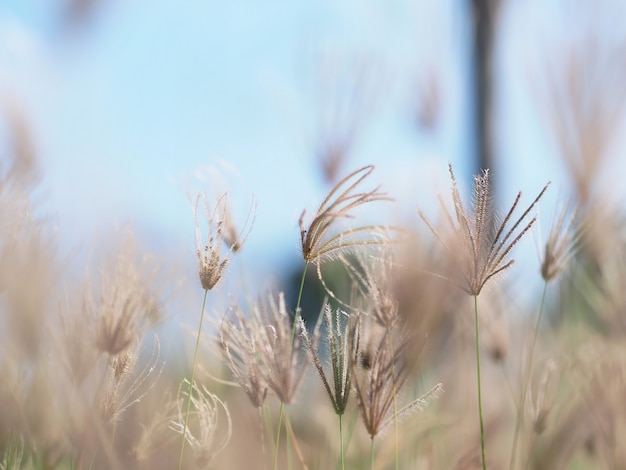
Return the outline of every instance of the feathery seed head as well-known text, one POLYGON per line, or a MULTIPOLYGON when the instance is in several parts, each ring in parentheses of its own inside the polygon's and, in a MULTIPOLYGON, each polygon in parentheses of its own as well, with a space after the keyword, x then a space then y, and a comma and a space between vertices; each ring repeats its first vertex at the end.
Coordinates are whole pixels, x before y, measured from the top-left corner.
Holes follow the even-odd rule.
POLYGON ((327 335, 327 342, 332 370, 332 384, 327 377, 319 355, 317 351, 319 342, 319 330, 322 320, 318 321, 311 340, 301 317, 299 320, 300 324, 300 334, 305 346, 309 352, 309 356, 321 379, 336 414, 341 415, 345 412, 350 394, 352 375, 352 364, 355 360, 359 350, 360 332, 360 317, 358 313, 349 316, 341 310, 332 310, 329 304, 325 304, 323 317, 327 335))
POLYGON ((241 233, 237 234, 229 213, 226 194, 222 195, 216 202, 215 207, 211 207, 206 194, 198 194, 195 203, 194 212, 196 247, 199 264, 199 276, 203 290, 211 290, 219 282, 233 254, 240 250, 248 237, 254 221, 254 204, 251 208, 241 233), (200 230, 199 215, 199 205, 201 201, 204 205, 208 227, 207 242, 204 241, 200 230), (222 253, 226 245, 226 254, 222 253))
POLYGON ((236 308, 232 319, 225 319, 222 325, 221 338, 221 345, 235 379, 242 387, 255 406, 260 407, 264 401, 267 388, 272 389, 283 403, 290 403, 303 377, 306 367, 306 353, 298 335, 292 340, 292 316, 287 311, 283 292, 280 292, 277 299, 270 294, 267 301, 260 300, 254 305, 249 320, 236 308))
POLYGON ((375 319, 378 324, 385 328, 390 328, 399 319, 399 304, 397 292, 397 272, 389 245, 381 244, 376 252, 365 255, 357 254, 353 259, 344 258, 344 264, 360 296, 358 308, 375 319))
POLYGON ((619 235, 620 239, 618 243, 612 242, 606 256, 600 259, 601 267, 593 276, 588 273, 581 273, 578 281, 582 287, 581 291, 596 317, 600 322, 601 329, 607 336, 622 337, 626 334, 626 317, 624 313, 626 309, 626 292, 624 288, 626 284, 626 231, 619 235))
POLYGON ((509 258, 510 252, 523 236, 530 230, 536 219, 525 222, 529 213, 546 191, 549 183, 545 186, 527 209, 514 221, 514 213, 521 199, 521 192, 518 193, 512 205, 500 223, 497 221, 492 210, 489 183, 489 173, 486 169, 483 174, 475 177, 475 202, 473 211, 469 212, 463 204, 451 164, 448 165, 452 183, 452 196, 456 221, 440 200, 447 221, 452 232, 452 243, 447 242, 421 210, 419 214, 433 233, 451 254, 456 257, 460 278, 454 281, 459 287, 472 296, 477 296, 488 281, 502 272, 513 264, 514 260, 509 258))
POLYGON ((141 432, 139 437, 130 450, 130 456, 137 464, 144 464, 157 451, 168 444, 174 437, 170 430, 170 424, 173 418, 178 412, 179 402, 171 397, 169 393, 166 393, 162 400, 154 405, 154 409, 149 414, 147 422, 141 424, 141 432))
POLYGON ((542 277, 545 281, 551 281, 561 274, 566 268, 571 259, 575 254, 584 229, 577 227, 578 222, 577 217, 578 210, 576 208, 570 216, 569 221, 565 221, 569 213, 567 205, 563 205, 558 215, 553 216, 548 239, 544 247, 540 270, 542 277))
POLYGON ((189 392, 189 383, 186 379, 179 389, 178 410, 178 416, 176 421, 171 422, 170 429, 182 434, 185 427, 185 412, 187 400, 190 396, 192 411, 197 421, 197 429, 194 434, 188 425, 183 437, 192 448, 197 465, 201 468, 208 468, 216 454, 225 448, 232 435, 232 424, 230 414, 227 405, 204 386, 199 387, 194 383, 191 392, 189 392), (218 429, 220 413, 226 417, 227 425, 226 433, 218 429), (220 438, 218 431, 222 433, 220 438))
POLYGON ((224 358, 235 380, 243 390, 256 408, 260 408, 264 404, 268 389, 263 362, 260 356, 260 347, 258 343, 262 339, 258 333, 260 328, 264 328, 254 316, 250 319, 236 307, 232 307, 230 318, 223 320, 220 330, 220 353, 224 358))
MULTIPOLYGON (((411 348, 410 336, 403 334, 397 334, 392 330, 385 330, 379 338, 370 340, 371 350, 367 352, 368 358, 367 366, 363 366, 359 357, 352 362, 353 383, 357 400, 358 408, 368 433, 373 438, 393 422, 395 416, 387 416, 397 395, 408 378, 411 371, 410 365, 406 357, 407 351, 411 348)), ((437 398, 443 389, 441 384, 438 384, 428 392, 397 411, 396 419, 412 411, 424 409, 431 398, 437 398)))
POLYGON ((159 363, 160 357, 160 342, 155 334, 153 350, 150 357, 144 367, 137 372, 135 367, 141 351, 141 343, 135 343, 134 348, 129 348, 119 355, 110 359, 109 365, 110 373, 105 395, 101 404, 101 414, 105 422, 114 422, 119 420, 121 416, 127 409, 141 401, 154 386, 161 375, 165 363, 159 363))
POLYGON ((112 276, 105 271, 101 273, 100 305, 93 301, 93 294, 88 290, 84 308, 96 316, 96 345, 99 350, 107 353, 111 356, 116 356, 132 346, 139 338, 146 326, 158 322, 162 311, 159 298, 150 285, 151 278, 154 274, 155 267, 151 265, 151 257, 144 257, 138 267, 133 255, 134 241, 128 233, 127 248, 117 256, 112 276))
POLYGON ((330 184, 335 184, 355 142, 366 126, 367 122, 373 115, 373 111, 376 104, 381 83, 378 70, 367 56, 336 54, 334 52, 330 54, 324 54, 318 68, 313 75, 317 79, 315 85, 315 102, 317 110, 315 124, 315 154, 326 182, 330 184))
POLYGON ((306 211, 303 211, 299 221, 303 259, 307 262, 320 261, 325 258, 334 256, 346 250, 360 246, 380 244, 381 240, 366 237, 373 230, 384 228, 379 226, 362 226, 348 229, 334 235, 328 233, 338 219, 343 218, 353 218, 352 210, 367 203, 377 201, 392 201, 385 193, 380 192, 378 187, 372 190, 364 192, 357 192, 357 188, 373 172, 374 166, 367 166, 353 172, 338 182, 326 197, 319 207, 307 228, 305 224, 306 211))
POLYGON ((559 369, 555 360, 551 359, 545 363, 537 384, 536 393, 532 386, 529 389, 529 404, 530 410, 533 420, 533 429, 535 433, 540 434, 544 432, 547 426, 547 422, 549 415, 553 408, 556 397, 557 387, 560 377, 559 369))

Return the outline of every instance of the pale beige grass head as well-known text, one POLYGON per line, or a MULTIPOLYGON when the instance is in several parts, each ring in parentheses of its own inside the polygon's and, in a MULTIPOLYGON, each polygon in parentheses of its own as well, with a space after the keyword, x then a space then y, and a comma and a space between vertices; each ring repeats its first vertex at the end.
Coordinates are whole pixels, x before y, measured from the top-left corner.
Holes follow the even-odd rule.
POLYGON ((357 247, 380 244, 381 239, 371 236, 374 231, 387 228, 379 226, 359 226, 346 229, 337 233, 332 233, 339 219, 348 219, 353 218, 353 210, 372 202, 393 200, 377 188, 361 192, 359 187, 374 170, 374 166, 366 166, 351 173, 338 182, 329 193, 318 208, 310 223, 305 224, 306 211, 303 211, 299 221, 300 229, 302 253, 305 262, 318 262, 357 247))
POLYGON ((303 378, 307 363, 306 354, 299 335, 294 335, 292 322, 293 316, 287 309, 283 292, 277 295, 269 294, 266 300, 260 299, 252 304, 249 318, 236 305, 223 321, 220 334, 220 345, 229 367, 235 379, 246 393, 255 407, 262 406, 268 389, 273 391, 283 403, 290 404, 303 378))
POLYGON ((420 209, 419 214, 433 233, 445 247, 456 259, 456 272, 447 277, 468 294, 474 296, 479 295, 487 282, 497 276, 512 265, 514 261, 509 256, 513 248, 531 228, 537 217, 526 221, 530 212, 547 190, 548 184, 543 188, 527 209, 515 220, 514 215, 521 199, 521 192, 518 193, 513 203, 500 222, 498 220, 492 207, 490 188, 489 171, 485 170, 482 175, 475 176, 475 200, 473 209, 469 212, 463 204, 451 164, 449 168, 452 184, 451 190, 454 209, 453 215, 447 210, 440 196, 439 198, 443 213, 448 225, 448 232, 443 232, 435 227, 420 209))
POLYGON ((214 204, 210 203, 206 194, 198 194, 195 201, 194 212, 196 247, 199 266, 199 276, 202 288, 206 290, 212 290, 221 279, 225 270, 235 253, 239 251, 246 241, 254 223, 255 211, 255 204, 252 205, 242 228, 239 232, 236 230, 228 204, 227 194, 223 194, 214 204), (202 216, 207 225, 207 233, 205 240, 200 229, 202 216), (199 206, 203 206, 203 214, 199 206))

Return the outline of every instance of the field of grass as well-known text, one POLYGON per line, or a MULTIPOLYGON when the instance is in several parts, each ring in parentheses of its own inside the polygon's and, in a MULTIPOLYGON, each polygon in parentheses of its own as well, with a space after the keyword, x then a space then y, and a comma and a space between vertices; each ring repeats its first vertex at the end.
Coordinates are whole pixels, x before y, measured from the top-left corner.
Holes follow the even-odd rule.
POLYGON ((511 207, 492 207, 491 172, 475 176, 473 201, 463 200, 451 166, 451 197, 441 196, 441 215, 434 219, 417 210, 414 222, 395 225, 360 225, 359 208, 378 206, 381 213, 394 204, 372 167, 361 168, 339 179, 317 207, 307 208, 301 216, 302 275, 295 304, 286 301, 287 293, 276 291, 245 301, 226 301, 232 305, 218 313, 213 307, 223 276, 238 276, 227 267, 254 234, 254 205, 245 220, 233 220, 226 194, 215 201, 199 194, 188 229, 196 230, 198 265, 197 289, 205 294, 190 331, 169 332, 182 343, 193 336, 190 355, 161 350, 158 329, 168 308, 160 278, 168 265, 137 248, 130 232, 122 249, 87 267, 81 282, 67 281, 52 222, 31 215, 32 163, 17 158, 3 169, 0 191, 0 469, 302 469, 507 469, 626 469, 626 414, 623 399, 626 394, 626 245, 623 216, 584 201, 577 206, 543 207, 543 213, 554 213, 534 272, 510 277, 518 243, 529 243, 546 187, 530 197, 510 193, 511 207), (543 283, 544 290, 524 312, 516 298, 535 279, 543 283), (303 289, 315 286, 323 294, 302 299, 303 289))

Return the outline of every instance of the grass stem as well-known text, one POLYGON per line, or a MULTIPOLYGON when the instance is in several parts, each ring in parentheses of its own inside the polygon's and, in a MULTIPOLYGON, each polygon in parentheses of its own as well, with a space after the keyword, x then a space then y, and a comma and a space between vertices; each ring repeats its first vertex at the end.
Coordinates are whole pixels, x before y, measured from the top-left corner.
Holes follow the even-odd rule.
POLYGON ((478 310, 477 295, 474 295, 475 325, 475 341, 477 365, 477 379, 478 401, 478 406, 480 426, 481 449, 482 469, 486 470, 485 447, 484 430, 482 406, 481 382, 480 361, 480 348, 479 337, 478 314, 478 310))
POLYGON ((517 416, 510 461, 510 470, 515 469, 518 440, 519 442, 519 436, 523 423, 526 396, 527 396, 528 387, 531 377, 533 357, 541 321, 543 314, 548 282, 545 280, 540 303, 539 310, 535 324, 531 346, 528 357, 522 389, 522 392, 519 406, 517 410, 517 416))
MULTIPOLYGON (((305 264, 301 280, 295 311, 293 322, 292 331, 291 345, 293 354, 293 348, 295 341, 295 333, 300 312, 300 307, 306 274, 308 266, 308 262, 305 264)), ((281 402, 278 422, 276 434, 276 438, 274 454, 274 470, 278 469, 277 468, 278 462, 278 452, 282 422, 284 403, 281 402)))
POLYGON ((274 453, 274 464, 273 466, 274 470, 277 470, 278 466, 278 453, 280 438, 282 423, 284 404, 282 401, 280 405, 278 422, 276 434, 274 453))
POLYGON ((208 289, 205 289, 197 335, 194 354, 190 384, 189 385, 189 391, 187 399, 185 418, 183 428, 182 438, 179 461, 178 470, 182 469, 184 450, 186 439, 186 434, 191 404, 191 399, 195 378, 195 373, 197 365, 199 346, 205 309, 208 293, 208 289))
POLYGON ((339 421, 339 425, 340 447, 340 466, 341 470, 345 470, 345 463, 344 448, 343 437, 342 414, 338 414, 339 421))
POLYGON ((261 449, 263 461, 263 470, 266 470, 267 454, 265 440, 265 429, 266 431, 263 413, 263 407, 258 407, 258 420, 259 428, 261 443, 261 449))

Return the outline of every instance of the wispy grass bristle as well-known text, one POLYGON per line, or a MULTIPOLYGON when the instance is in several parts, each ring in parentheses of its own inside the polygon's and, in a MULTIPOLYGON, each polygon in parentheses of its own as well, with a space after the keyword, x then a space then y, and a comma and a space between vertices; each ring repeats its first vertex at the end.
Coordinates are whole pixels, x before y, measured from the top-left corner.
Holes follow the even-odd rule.
POLYGON ((193 451, 195 461, 199 468, 208 468, 217 454, 225 448, 232 436, 232 423, 230 413, 225 403, 204 386, 191 385, 186 380, 179 389, 178 405, 178 415, 176 420, 171 422, 171 429, 181 434, 193 451), (191 400, 193 411, 193 417, 196 422, 196 429, 192 432, 185 416, 185 409, 187 400, 191 400), (226 429, 220 423, 220 414, 226 421, 226 429))
POLYGON ((329 304, 325 304, 323 316, 318 322, 313 333, 313 340, 309 337, 304 321, 300 319, 300 333, 305 346, 309 353, 311 360, 319 375, 336 414, 341 415, 345 413, 350 395, 352 384, 352 365, 355 361, 359 351, 360 335, 360 314, 349 315, 339 309, 333 310, 329 304), (323 323, 326 334, 326 346, 332 371, 331 380, 328 379, 321 359, 317 349, 319 342, 320 327, 323 323))
POLYGON ((372 202, 393 200, 384 193, 380 192, 378 187, 372 190, 361 192, 357 189, 374 170, 374 166, 366 166, 349 174, 337 183, 322 202, 309 224, 305 225, 306 211, 303 211, 299 221, 303 259, 308 263, 331 257, 351 248, 368 245, 379 244, 380 240, 367 237, 378 228, 384 228, 376 226, 362 226, 343 230, 336 234, 329 233, 331 228, 336 225, 338 219, 353 217, 352 211, 359 207, 372 202))
POLYGON ((452 167, 449 164, 449 171, 452 183, 452 197, 456 222, 441 200, 444 215, 452 232, 451 238, 437 229, 420 209, 419 214, 432 232, 457 259, 457 276, 451 279, 459 287, 470 295, 479 295, 487 282, 511 266, 514 261, 508 257, 513 248, 529 230, 537 219, 533 217, 526 223, 526 218, 548 188, 549 182, 520 216, 514 221, 514 214, 521 198, 521 191, 517 195, 513 203, 501 221, 497 223, 491 202, 489 171, 485 170, 481 176, 475 176, 475 200, 473 212, 469 212, 463 204, 452 167))

